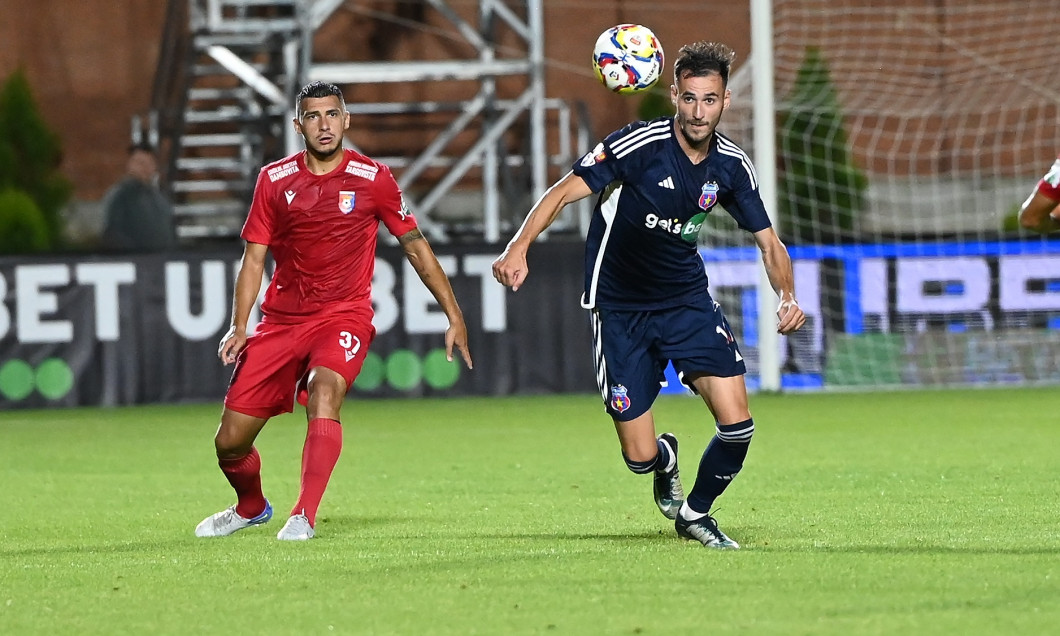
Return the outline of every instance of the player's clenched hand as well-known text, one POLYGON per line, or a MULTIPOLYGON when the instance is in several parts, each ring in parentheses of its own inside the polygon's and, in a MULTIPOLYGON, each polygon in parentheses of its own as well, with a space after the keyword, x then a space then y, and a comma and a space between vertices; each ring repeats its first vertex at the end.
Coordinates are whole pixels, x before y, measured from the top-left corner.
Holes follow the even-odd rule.
POLYGON ((795 299, 788 299, 781 302, 777 310, 778 320, 778 333, 783 334, 789 334, 799 329, 805 322, 805 315, 795 299))
POLYGON ((514 249, 510 245, 494 262, 492 266, 495 279, 503 285, 510 287, 516 292, 528 275, 528 268, 525 256, 525 251, 514 249))
POLYGON ((463 359, 468 369, 473 369, 473 364, 467 342, 467 332, 465 323, 461 320, 454 323, 451 323, 445 334, 445 347, 447 360, 452 362, 453 358, 453 349, 456 348, 463 359))
POLYGON ((235 362, 236 358, 240 351, 245 347, 247 339, 245 331, 239 330, 235 326, 231 326, 227 333, 222 338, 219 345, 218 356, 226 366, 235 362))

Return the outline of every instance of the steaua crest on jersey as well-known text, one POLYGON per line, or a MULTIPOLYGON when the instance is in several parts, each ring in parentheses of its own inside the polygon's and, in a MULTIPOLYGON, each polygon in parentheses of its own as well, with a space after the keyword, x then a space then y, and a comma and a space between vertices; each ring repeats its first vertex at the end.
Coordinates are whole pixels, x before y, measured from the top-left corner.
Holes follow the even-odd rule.
POLYGON ((702 186, 701 194, 697 205, 702 209, 707 210, 717 203, 719 187, 716 182, 711 181, 706 183, 702 186))
POLYGON ((610 404, 613 410, 620 413, 629 409, 631 405, 631 401, 627 394, 628 389, 621 384, 611 386, 611 399, 610 404))
POLYGON ((606 159, 606 152, 602 143, 598 143, 592 152, 586 154, 581 160, 580 165, 584 167, 588 167, 593 165, 606 159))
POLYGON ((339 191, 339 210, 344 214, 348 214, 353 211, 355 204, 355 191, 339 191))

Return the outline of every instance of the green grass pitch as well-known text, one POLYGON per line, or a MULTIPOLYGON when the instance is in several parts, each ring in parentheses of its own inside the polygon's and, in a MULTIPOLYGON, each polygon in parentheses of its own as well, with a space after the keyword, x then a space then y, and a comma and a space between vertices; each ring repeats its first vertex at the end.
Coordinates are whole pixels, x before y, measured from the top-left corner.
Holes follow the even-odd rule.
MULTIPOLYGON (((195 539, 193 529, 199 520, 233 502, 211 452, 218 405, 0 412, 0 634, 678 634, 682 633, 780 635, 1055 634, 1060 626, 1060 390, 1045 388, 850 394, 751 396, 757 431, 744 471, 717 504, 717 519, 743 550, 719 553, 678 539, 652 502, 650 479, 627 472, 611 425, 594 395, 483 399, 349 400, 344 412, 345 446, 320 512, 316 540, 283 544, 274 538, 297 494, 304 414, 273 419, 259 438, 264 489, 277 511, 272 523, 220 539, 195 539)), ((694 398, 666 397, 656 407, 658 428, 679 434, 684 484, 690 488, 701 452, 714 428, 704 406, 694 398)))

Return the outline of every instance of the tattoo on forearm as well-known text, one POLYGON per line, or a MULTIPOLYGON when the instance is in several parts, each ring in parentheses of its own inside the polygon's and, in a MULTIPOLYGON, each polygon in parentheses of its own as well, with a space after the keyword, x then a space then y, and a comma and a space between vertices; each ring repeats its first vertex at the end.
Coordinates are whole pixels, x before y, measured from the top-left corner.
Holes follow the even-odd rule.
POLYGON ((415 228, 406 233, 399 238, 399 242, 402 244, 406 244, 416 240, 421 240, 425 238, 418 228, 415 228))

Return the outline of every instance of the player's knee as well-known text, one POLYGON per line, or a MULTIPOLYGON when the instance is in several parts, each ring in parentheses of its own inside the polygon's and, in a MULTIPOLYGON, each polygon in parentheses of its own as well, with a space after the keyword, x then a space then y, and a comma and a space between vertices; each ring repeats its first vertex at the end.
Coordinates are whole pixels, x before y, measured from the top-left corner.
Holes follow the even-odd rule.
POLYGON ((253 440, 248 440, 236 431, 223 426, 220 427, 215 435, 214 441, 216 454, 219 459, 238 459, 247 455, 252 451, 253 440))
POLYGON ((309 404, 314 405, 326 409, 340 407, 346 393, 333 385, 319 386, 309 388, 309 404))
POLYGON ((215 439, 215 451, 218 459, 226 460, 239 459, 248 455, 251 451, 252 445, 231 444, 215 439))
POLYGON ((329 407, 335 409, 340 408, 347 390, 344 379, 336 374, 314 374, 310 379, 307 386, 309 404, 327 409, 329 407))

